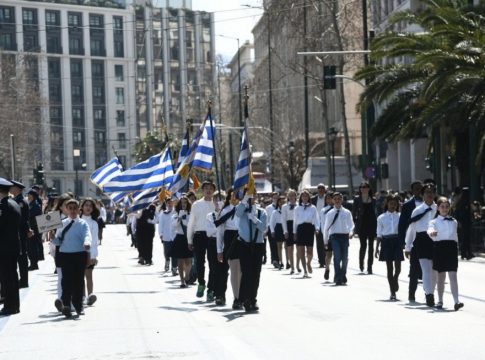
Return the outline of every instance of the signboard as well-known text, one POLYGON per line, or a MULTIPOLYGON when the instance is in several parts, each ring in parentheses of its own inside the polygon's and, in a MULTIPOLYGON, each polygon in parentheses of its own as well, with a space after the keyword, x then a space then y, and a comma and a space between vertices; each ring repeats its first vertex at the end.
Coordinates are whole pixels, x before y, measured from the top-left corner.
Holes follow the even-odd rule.
POLYGON ((60 212, 58 211, 52 211, 54 212, 49 212, 49 213, 36 216, 36 220, 38 227, 39 232, 42 233, 52 230, 54 230, 62 227, 62 222, 60 216, 60 212))

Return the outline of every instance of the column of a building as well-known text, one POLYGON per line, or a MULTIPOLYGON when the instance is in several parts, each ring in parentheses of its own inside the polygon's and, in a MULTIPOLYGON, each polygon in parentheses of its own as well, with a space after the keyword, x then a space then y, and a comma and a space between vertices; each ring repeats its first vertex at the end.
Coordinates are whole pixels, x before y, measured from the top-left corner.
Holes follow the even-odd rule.
POLYGON ((170 31, 169 28, 169 19, 168 21, 169 14, 167 9, 163 8, 161 11, 161 17, 162 19, 161 23, 162 43, 162 56, 163 78, 163 99, 164 117, 168 131, 171 132, 172 128, 171 120, 170 116, 171 96, 171 72, 169 52, 170 31))
POLYGON ((187 118, 186 108, 187 94, 187 74, 186 51, 186 42, 185 19, 185 11, 181 9, 178 12, 178 21, 179 43, 179 60, 180 82, 180 113, 182 124, 187 118))

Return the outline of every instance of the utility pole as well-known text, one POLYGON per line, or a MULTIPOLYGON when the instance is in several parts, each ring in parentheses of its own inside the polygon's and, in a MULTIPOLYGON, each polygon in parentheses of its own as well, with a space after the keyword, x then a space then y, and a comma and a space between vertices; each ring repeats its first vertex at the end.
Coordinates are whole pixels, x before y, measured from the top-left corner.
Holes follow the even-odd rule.
POLYGON ((273 118, 272 80, 272 75, 271 44, 271 21, 269 11, 268 9, 265 9, 266 14, 267 18, 267 33, 268 61, 268 65, 269 97, 269 116, 270 138, 270 172, 272 192, 275 190, 274 181, 274 168, 273 164, 274 146, 273 118))
MULTIPOLYGON (((304 83, 304 125, 305 147, 305 167, 308 167, 309 157, 309 115, 308 92, 308 78, 307 59, 305 56, 303 59, 304 73, 303 71, 304 83)), ((305 0, 303 6, 303 25, 304 43, 305 51, 307 50, 306 47, 307 23, 307 11, 306 0, 305 0)))

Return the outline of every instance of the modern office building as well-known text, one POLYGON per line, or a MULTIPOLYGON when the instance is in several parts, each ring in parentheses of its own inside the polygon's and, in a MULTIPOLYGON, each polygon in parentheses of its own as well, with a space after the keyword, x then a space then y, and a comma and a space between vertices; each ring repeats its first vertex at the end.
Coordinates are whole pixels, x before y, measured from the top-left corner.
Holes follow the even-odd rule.
POLYGON ((42 100, 39 113, 41 128, 40 132, 42 148, 31 161, 20 164, 23 181, 28 182, 37 163, 43 163, 47 187, 55 187, 58 192, 75 191, 84 196, 92 195, 96 188, 89 182, 89 176, 94 169, 104 164, 117 152, 125 167, 132 164, 131 150, 136 138, 135 77, 134 11, 121 0, 91 1, 74 0, 38 1, 2 0, 0 4, 0 53, 2 57, 28 57, 38 71, 39 90, 42 100))

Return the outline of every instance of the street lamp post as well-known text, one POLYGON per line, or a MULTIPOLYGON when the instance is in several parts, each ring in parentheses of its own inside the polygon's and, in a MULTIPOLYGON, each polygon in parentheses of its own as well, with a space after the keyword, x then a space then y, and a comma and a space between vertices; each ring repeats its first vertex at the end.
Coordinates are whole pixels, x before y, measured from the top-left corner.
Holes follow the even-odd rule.
POLYGON ((294 189, 294 178, 293 159, 295 149, 294 142, 295 141, 290 141, 289 144, 289 166, 290 184, 290 188, 294 189))
POLYGON ((74 185, 75 196, 79 196, 79 191, 78 184, 79 180, 78 173, 79 167, 80 149, 74 149, 73 152, 74 161, 75 177, 75 187, 74 185))
POLYGON ((331 127, 329 131, 329 139, 331 143, 332 159, 332 185, 335 190, 336 188, 336 180, 335 161, 335 142, 337 137, 338 131, 333 127, 331 127))

